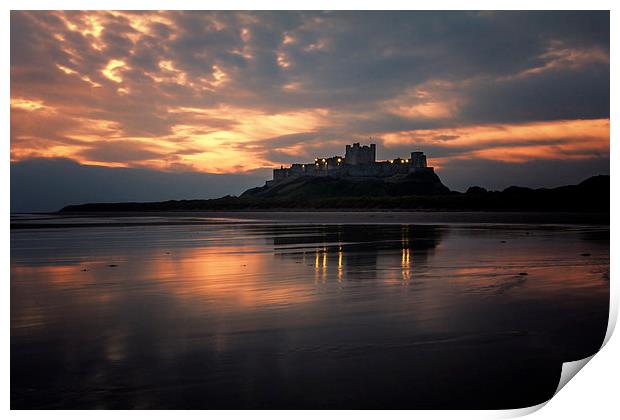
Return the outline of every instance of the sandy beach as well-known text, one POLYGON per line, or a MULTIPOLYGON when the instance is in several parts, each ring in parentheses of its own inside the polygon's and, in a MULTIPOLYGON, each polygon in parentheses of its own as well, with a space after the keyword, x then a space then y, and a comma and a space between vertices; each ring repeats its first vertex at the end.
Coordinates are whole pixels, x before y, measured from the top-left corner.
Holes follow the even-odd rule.
POLYGON ((13 229, 11 235, 11 407, 18 408, 515 408, 537 404, 551 397, 557 385, 562 361, 584 358, 599 349, 606 329, 609 297, 609 227, 559 224, 472 224, 472 219, 481 215, 459 215, 459 223, 436 223, 437 217, 455 218, 456 214, 296 213, 207 214, 82 218, 33 217, 32 223, 50 222, 50 228, 13 229), (401 224, 413 218, 435 223, 401 224), (394 221, 390 224, 359 224, 365 221, 394 221), (341 224, 352 219, 358 224, 341 224))
POLYGON ((474 212, 370 211, 230 211, 202 212, 130 212, 71 214, 45 213, 37 214, 11 214, 11 229, 43 227, 91 226, 122 225, 181 225, 223 223, 243 223, 308 224, 478 224, 561 224, 609 225, 609 214, 602 213, 548 212, 474 212))

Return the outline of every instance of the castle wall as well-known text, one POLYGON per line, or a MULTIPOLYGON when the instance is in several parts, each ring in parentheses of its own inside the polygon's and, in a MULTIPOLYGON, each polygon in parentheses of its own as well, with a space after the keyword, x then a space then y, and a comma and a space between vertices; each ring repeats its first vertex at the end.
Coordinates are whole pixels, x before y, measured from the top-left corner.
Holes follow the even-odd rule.
POLYGON ((281 168, 279 169, 274 169, 273 172, 273 179, 276 180, 280 180, 285 178, 289 176, 289 169, 281 168))
POLYGON ((433 168, 427 166, 426 156, 421 152, 412 152, 409 160, 398 158, 391 161, 376 162, 375 158, 376 154, 376 145, 362 146, 358 143, 347 145, 345 157, 338 156, 315 159, 315 163, 303 164, 296 163, 287 168, 273 169, 273 181, 275 182, 289 177, 310 176, 318 177, 322 176, 341 177, 355 177, 380 178, 425 171, 433 172, 433 168))
POLYGON ((387 177, 402 174, 407 174, 409 171, 409 165, 396 163, 384 162, 373 162, 373 163, 358 165, 347 165, 346 172, 346 176, 357 177, 387 177))

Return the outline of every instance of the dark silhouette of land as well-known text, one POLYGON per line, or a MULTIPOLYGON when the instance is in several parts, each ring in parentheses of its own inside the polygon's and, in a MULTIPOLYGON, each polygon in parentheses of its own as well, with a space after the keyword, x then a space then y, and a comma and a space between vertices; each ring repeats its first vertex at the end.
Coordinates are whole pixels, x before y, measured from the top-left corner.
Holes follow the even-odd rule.
POLYGON ((319 200, 327 198, 356 197, 392 197, 436 195, 449 194, 450 190, 444 185, 434 171, 423 171, 383 178, 374 177, 360 178, 334 177, 328 176, 320 177, 306 176, 286 178, 273 184, 269 183, 262 187, 249 189, 242 194, 240 198, 269 198, 293 200, 319 200))
POLYGON ((196 211, 255 210, 275 209, 288 210, 318 209, 331 210, 410 210, 457 211, 563 211, 609 213, 610 203, 610 176, 600 175, 589 178, 577 185, 535 189, 513 186, 500 191, 489 191, 480 187, 470 187, 465 193, 453 192, 443 185, 435 173, 421 176, 407 177, 398 181, 338 179, 327 177, 306 177, 292 178, 290 182, 250 189, 239 196, 227 196, 215 199, 197 200, 175 200, 154 202, 92 203, 66 206, 59 211, 63 213, 106 212, 196 211))

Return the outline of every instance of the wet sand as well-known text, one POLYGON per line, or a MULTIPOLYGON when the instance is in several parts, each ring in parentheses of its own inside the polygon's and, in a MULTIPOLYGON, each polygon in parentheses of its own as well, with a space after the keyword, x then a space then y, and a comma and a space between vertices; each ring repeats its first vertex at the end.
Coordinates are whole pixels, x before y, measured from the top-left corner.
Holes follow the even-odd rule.
POLYGON ((217 213, 215 220, 204 214, 119 217, 14 217, 12 223, 34 224, 11 232, 11 407, 22 408, 516 408, 538 404, 552 396, 558 381, 562 362, 586 357, 599 349, 606 331, 609 297, 609 226, 525 223, 476 223, 461 215, 458 222, 438 223, 436 214, 312 213, 280 213, 217 213), (403 225, 405 218, 428 221, 403 225), (353 216, 356 225, 337 222, 353 216))
POLYGON ((286 224, 312 223, 329 224, 453 224, 464 223, 487 224, 566 224, 609 225, 609 213, 541 212, 456 212, 367 211, 241 211, 189 212, 148 212, 80 213, 16 214, 11 215, 11 229, 41 227, 76 226, 136 225, 175 224, 179 225, 246 222, 286 224))

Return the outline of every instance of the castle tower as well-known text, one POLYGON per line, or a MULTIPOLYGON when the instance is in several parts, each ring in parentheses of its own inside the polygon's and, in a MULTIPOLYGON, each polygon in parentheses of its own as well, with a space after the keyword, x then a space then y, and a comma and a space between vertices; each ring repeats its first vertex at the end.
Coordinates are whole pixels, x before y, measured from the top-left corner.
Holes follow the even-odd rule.
POLYGON ((355 165, 368 163, 372 163, 376 161, 376 144, 371 144, 368 146, 360 146, 360 143, 355 143, 352 145, 346 145, 345 159, 345 163, 351 165, 355 165))
POLYGON ((427 161, 426 157, 424 153, 419 151, 417 152, 412 152, 411 154, 410 167, 415 168, 426 168, 427 166, 427 161))

